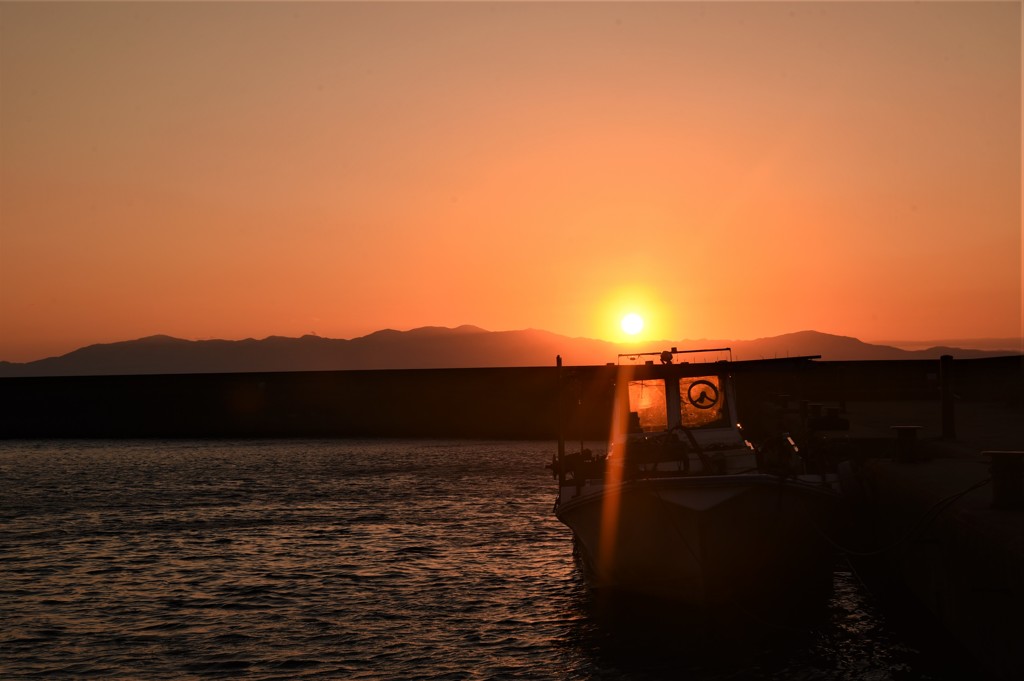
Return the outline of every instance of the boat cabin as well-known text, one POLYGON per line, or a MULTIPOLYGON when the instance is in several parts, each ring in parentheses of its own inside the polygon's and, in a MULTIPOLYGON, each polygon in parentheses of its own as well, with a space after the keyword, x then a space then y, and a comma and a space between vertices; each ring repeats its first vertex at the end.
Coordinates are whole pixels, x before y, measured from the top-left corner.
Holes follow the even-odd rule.
MULTIPOLYGON (((596 456, 583 448, 579 454, 564 454, 563 446, 552 467, 558 470, 563 484, 576 487, 605 480, 608 467, 619 469, 624 480, 656 477, 703 476, 751 472, 758 469, 756 450, 743 436, 737 422, 737 406, 733 398, 733 382, 730 373, 731 361, 679 362, 675 358, 685 351, 670 351, 621 356, 616 370, 612 433, 607 457, 596 456), (658 360, 647 360, 645 355, 655 356, 658 360), (623 363, 624 358, 634 362, 641 363, 623 363)), ((729 351, 718 349, 695 352, 729 351)))
POLYGON ((632 475, 717 475, 757 469, 753 447, 744 440, 737 422, 736 404, 732 397, 732 379, 728 372, 728 362, 695 363, 673 363, 665 352, 661 364, 650 362, 641 365, 620 365, 616 397, 616 424, 626 424, 615 429, 611 456, 620 456, 632 475))

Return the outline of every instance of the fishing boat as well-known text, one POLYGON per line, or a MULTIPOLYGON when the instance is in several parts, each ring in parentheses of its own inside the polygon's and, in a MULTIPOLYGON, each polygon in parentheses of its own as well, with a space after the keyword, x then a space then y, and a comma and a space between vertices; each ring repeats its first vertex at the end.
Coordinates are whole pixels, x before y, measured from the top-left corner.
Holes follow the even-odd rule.
MULTIPOLYGON (((559 484, 555 515, 573 531, 577 553, 591 587, 644 594, 702 606, 728 603, 771 591, 787 590, 831 575, 831 551, 824 536, 838 503, 836 475, 808 469, 792 436, 776 438, 774 448, 757 448, 746 437, 738 421, 733 372, 743 363, 733 362, 729 347, 683 351, 673 350, 620 356, 615 370, 612 431, 606 456, 582 448, 567 454, 564 435, 559 434, 558 451, 551 465, 559 484), (726 360, 682 362, 681 354, 729 352, 726 360)), ((809 362, 817 357, 795 358, 809 362)))

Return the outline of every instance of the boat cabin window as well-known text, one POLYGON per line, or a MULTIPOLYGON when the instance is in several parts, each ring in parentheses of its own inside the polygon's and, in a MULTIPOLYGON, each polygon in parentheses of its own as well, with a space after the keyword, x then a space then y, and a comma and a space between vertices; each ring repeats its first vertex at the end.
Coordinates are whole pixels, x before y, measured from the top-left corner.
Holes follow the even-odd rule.
POLYGON ((652 432, 663 431, 667 429, 667 409, 665 383, 661 380, 635 380, 629 382, 628 388, 629 392, 630 430, 635 431, 652 432))
POLYGON ((695 428, 715 425, 718 421, 724 421, 726 414, 720 380, 718 376, 683 377, 679 380, 680 410, 681 421, 682 425, 688 428, 695 428))

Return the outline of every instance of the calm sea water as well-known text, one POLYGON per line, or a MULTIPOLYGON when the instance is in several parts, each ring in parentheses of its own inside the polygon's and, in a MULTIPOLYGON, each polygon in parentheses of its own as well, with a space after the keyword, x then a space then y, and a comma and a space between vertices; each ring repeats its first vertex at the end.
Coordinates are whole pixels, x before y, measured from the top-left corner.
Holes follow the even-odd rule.
POLYGON ((838 567, 832 597, 797 621, 758 615, 732 629, 711 631, 650 604, 607 604, 589 593, 572 558, 571 533, 552 516, 553 484, 543 466, 553 451, 552 443, 436 441, 98 442, 0 442, 0 678, 13 679, 46 676, 159 679, 196 677, 402 679, 965 679, 974 670, 920 633, 918 625, 895 625, 848 569, 838 567))

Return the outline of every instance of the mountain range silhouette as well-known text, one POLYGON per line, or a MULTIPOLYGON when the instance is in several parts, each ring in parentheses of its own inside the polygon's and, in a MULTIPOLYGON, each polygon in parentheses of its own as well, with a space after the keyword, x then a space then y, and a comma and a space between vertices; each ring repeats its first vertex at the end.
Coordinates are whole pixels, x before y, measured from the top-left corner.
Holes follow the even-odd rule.
POLYGON ((621 344, 586 338, 573 338, 540 330, 490 331, 467 325, 456 327, 425 327, 404 331, 387 329, 352 339, 333 339, 310 335, 297 338, 272 336, 263 339, 225 340, 188 340, 159 335, 128 341, 91 345, 60 356, 24 363, 0 362, 0 377, 312 371, 545 366, 553 365, 558 354, 567 365, 596 365, 615 362, 618 354, 658 351, 673 347, 684 349, 732 347, 733 359, 742 360, 792 356, 820 355, 823 360, 880 360, 935 359, 946 353, 962 359, 1021 354, 1020 349, 984 350, 939 346, 917 350, 865 343, 855 338, 812 331, 804 331, 750 340, 715 340, 653 341, 634 344, 621 344))

